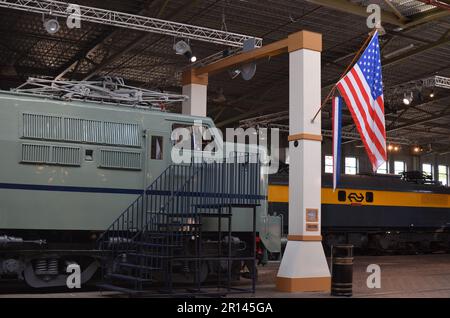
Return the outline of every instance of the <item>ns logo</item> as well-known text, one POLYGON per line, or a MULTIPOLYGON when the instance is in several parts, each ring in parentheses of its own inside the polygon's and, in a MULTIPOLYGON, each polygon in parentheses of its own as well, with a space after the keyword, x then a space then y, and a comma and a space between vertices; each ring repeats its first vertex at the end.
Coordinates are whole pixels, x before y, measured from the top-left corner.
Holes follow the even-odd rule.
POLYGON ((374 193, 372 192, 350 192, 342 190, 338 191, 338 201, 340 202, 344 202, 354 204, 360 204, 364 202, 367 203, 374 203, 374 193))

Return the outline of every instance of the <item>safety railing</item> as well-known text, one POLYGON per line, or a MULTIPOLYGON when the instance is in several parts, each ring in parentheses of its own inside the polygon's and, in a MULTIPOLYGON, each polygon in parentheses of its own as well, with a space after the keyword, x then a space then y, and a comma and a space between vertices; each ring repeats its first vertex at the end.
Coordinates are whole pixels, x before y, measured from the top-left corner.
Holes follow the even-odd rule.
POLYGON ((257 204, 263 197, 260 192, 260 166, 258 154, 235 154, 220 162, 215 161, 195 163, 187 165, 171 165, 129 206, 97 240, 98 249, 117 250, 127 250, 133 247, 134 240, 144 231, 159 231, 162 226, 167 223, 173 224, 175 219, 182 226, 189 223, 194 213, 214 213, 219 206, 242 204, 257 204))

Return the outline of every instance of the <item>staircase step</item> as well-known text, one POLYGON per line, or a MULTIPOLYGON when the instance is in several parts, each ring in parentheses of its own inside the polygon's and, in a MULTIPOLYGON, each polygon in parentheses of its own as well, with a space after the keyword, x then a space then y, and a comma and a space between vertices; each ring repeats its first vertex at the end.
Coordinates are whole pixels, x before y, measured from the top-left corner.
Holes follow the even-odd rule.
POLYGON ((161 270, 161 268, 148 266, 143 265, 139 265, 130 263, 119 263, 119 266, 124 267, 136 269, 139 269, 151 271, 156 271, 161 270))
POLYGON ((153 280, 141 278, 133 276, 126 275, 120 274, 110 274, 106 276, 109 278, 121 280, 130 281, 147 282, 152 282, 153 280))
POLYGON ((103 283, 99 283, 101 284, 96 284, 97 287, 103 290, 107 290, 120 292, 126 294, 137 294, 141 292, 133 289, 132 289, 121 287, 115 285, 103 283))

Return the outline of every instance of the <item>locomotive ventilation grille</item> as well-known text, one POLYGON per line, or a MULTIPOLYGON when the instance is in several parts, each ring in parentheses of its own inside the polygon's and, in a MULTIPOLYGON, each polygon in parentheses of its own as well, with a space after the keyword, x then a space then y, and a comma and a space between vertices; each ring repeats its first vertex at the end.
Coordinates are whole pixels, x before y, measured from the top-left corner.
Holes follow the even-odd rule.
POLYGON ((66 117, 50 115, 23 113, 23 138, 45 140, 71 142, 89 144, 103 144, 112 146, 141 147, 141 139, 140 128, 138 124, 128 123, 107 122, 77 118, 66 117))
POLYGON ((81 164, 81 148, 77 147, 55 146, 35 144, 22 144, 21 158, 21 162, 26 163, 32 163, 53 164, 57 165, 80 166, 81 164))
POLYGON ((99 166, 102 168, 122 169, 135 170, 141 170, 141 153, 139 152, 121 151, 101 149, 100 151, 101 155, 100 164, 99 166))

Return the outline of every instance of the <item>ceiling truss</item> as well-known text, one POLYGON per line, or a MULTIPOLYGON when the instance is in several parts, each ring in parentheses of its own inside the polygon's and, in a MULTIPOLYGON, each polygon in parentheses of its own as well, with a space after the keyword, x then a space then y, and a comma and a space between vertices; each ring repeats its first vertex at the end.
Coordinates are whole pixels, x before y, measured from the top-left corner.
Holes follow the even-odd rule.
MULTIPOLYGON (((80 11, 79 18, 83 21, 108 25, 112 26, 156 33, 176 37, 202 41, 234 47, 242 47, 245 41, 252 38, 256 39, 256 47, 262 47, 262 39, 251 36, 203 27, 191 25, 136 15, 120 12, 79 5, 80 11)), ((4 0, 0 0, 0 7, 19 10, 36 13, 67 18, 73 13, 68 10, 70 3, 56 1, 4 0)))

